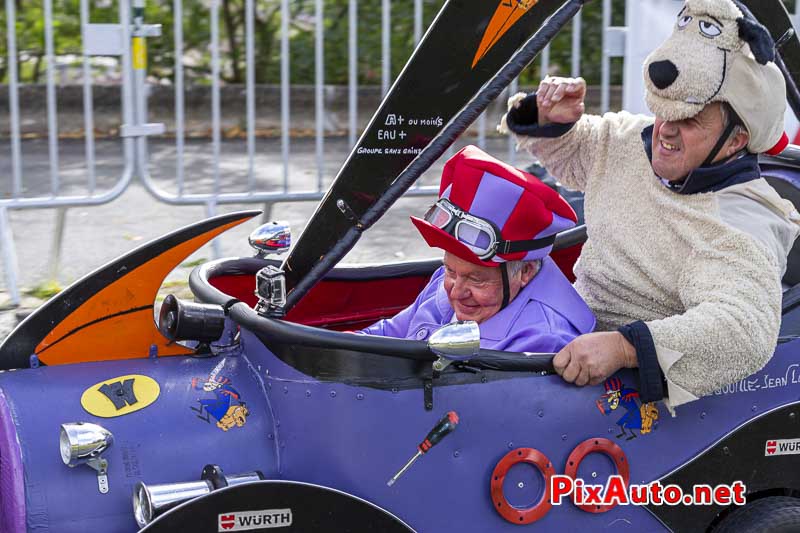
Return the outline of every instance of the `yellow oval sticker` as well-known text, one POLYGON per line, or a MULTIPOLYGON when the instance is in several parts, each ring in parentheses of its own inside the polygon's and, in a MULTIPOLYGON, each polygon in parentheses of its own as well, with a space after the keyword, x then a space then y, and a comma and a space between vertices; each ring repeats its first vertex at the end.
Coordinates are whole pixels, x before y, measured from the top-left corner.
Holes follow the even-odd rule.
POLYGON ((160 396, 160 386, 154 379, 143 375, 126 375, 117 377, 95 384, 84 391, 81 398, 81 404, 86 411, 95 416, 106 418, 122 416, 142 409, 153 403, 160 396))

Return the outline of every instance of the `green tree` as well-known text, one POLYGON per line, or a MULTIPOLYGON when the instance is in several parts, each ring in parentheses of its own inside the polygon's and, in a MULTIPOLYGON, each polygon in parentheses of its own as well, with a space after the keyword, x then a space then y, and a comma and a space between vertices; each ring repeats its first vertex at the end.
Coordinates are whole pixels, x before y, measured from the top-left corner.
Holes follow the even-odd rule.
MULTIPOLYGON (((184 0, 182 25, 184 41, 182 49, 176 54, 174 43, 174 0, 147 0, 145 22, 162 25, 162 37, 148 39, 149 74, 160 79, 174 79, 175 56, 182 58, 187 83, 208 83, 211 69, 210 40, 210 0, 184 0)), ((21 82, 41 83, 46 66, 45 55, 43 0, 15 0, 16 17, 17 57, 21 82)), ((282 13, 280 0, 254 0, 255 75, 257 83, 278 83, 280 79, 280 33, 282 13)), ((308 84, 314 82, 315 1, 311 0, 289 0, 291 83, 308 84)), ((245 78, 245 0, 218 0, 220 25, 220 50, 222 79, 230 83, 242 83, 245 78)), ((326 84, 345 84, 348 79, 349 0, 323 0, 325 45, 324 54, 326 84)), ((360 84, 380 84, 382 71, 381 0, 358 0, 358 78, 360 84)), ((583 10, 581 72, 590 84, 600 83, 602 1, 586 2, 583 10)), ((80 0, 53 0, 54 53, 59 56, 81 54, 80 0)), ((398 74, 413 50, 413 0, 393 0, 391 4, 391 72, 393 77, 398 74)), ((571 26, 567 26, 550 44, 550 73, 569 74, 571 61, 571 26)), ((95 0, 90 2, 92 23, 118 23, 118 0, 95 0)), ((7 82, 8 72, 7 46, 5 33, 7 13, 3 9, 0 13, 0 81, 7 82)), ((445 0, 423 0, 424 28, 430 23, 445 0)), ((535 61, 519 78, 523 85, 537 84, 539 77, 539 62, 535 61)), ((624 25, 625 0, 612 0, 614 25, 624 25)), ((612 62, 612 83, 621 83, 621 59, 612 62)), ((795 0, 784 0, 792 13, 795 7, 795 0)))
MULTIPOLYGON (((43 0, 15 0, 15 26, 18 70, 20 82, 38 83, 42 82, 46 64, 45 27, 43 0)), ((53 22, 53 47, 55 56, 81 55, 81 43, 80 4, 79 0, 54 0, 52 8, 53 22)), ((0 69, 0 80, 7 81, 8 69, 8 56, 6 28, 8 14, 3 10, 0 15, 0 56, 3 60, 0 69)), ((90 21, 100 23, 113 22, 116 6, 92 6, 90 10, 90 21)))

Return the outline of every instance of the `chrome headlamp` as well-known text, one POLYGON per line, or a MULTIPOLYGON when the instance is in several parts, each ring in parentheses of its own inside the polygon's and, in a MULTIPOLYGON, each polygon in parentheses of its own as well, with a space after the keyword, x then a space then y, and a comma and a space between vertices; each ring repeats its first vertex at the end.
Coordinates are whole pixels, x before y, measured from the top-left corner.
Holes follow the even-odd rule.
POLYGON ((269 254, 281 254, 287 252, 291 245, 291 231, 288 222, 280 222, 274 221, 260 226, 249 235, 248 240, 249 244, 255 251, 257 257, 265 257, 269 254))
POLYGON ((109 464, 106 459, 102 457, 102 453, 114 442, 113 434, 101 426, 93 423, 76 422, 61 424, 59 443, 61 458, 65 465, 72 467, 84 464, 97 471, 98 488, 101 493, 108 493, 107 469, 109 464))

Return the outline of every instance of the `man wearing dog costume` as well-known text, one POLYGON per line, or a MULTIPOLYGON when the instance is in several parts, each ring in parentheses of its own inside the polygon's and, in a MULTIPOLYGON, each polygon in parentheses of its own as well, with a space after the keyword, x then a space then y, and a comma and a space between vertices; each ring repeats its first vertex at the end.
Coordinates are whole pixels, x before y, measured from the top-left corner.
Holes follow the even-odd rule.
POLYGON ((576 288, 597 315, 599 332, 579 336, 558 353, 553 363, 564 379, 577 385, 598 384, 620 368, 639 368, 641 402, 664 400, 671 409, 753 373, 765 365, 775 349, 781 317, 781 280, 789 251, 800 230, 800 215, 760 177, 756 153, 782 150, 787 142, 783 129, 785 82, 774 62, 774 44, 768 33, 743 6, 731 0, 688 0, 678 15, 673 35, 645 60, 646 101, 656 120, 623 112, 597 116, 584 115, 585 82, 581 79, 546 78, 535 94, 513 96, 499 130, 515 132, 520 147, 529 148, 564 185, 584 191, 588 238, 576 269, 576 288))

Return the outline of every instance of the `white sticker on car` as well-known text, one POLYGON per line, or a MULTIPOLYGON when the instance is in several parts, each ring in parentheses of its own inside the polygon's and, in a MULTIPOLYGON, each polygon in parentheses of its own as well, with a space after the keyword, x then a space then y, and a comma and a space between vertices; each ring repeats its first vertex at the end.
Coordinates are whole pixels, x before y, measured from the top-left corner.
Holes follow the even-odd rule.
POLYGON ((789 455, 800 454, 800 439, 778 439, 774 440, 770 440, 766 441, 765 450, 765 456, 789 455))
POLYGON ((255 511, 244 511, 218 514, 218 532, 230 532, 252 530, 256 529, 277 528, 287 527, 292 525, 292 510, 288 508, 286 509, 274 509, 255 511))

